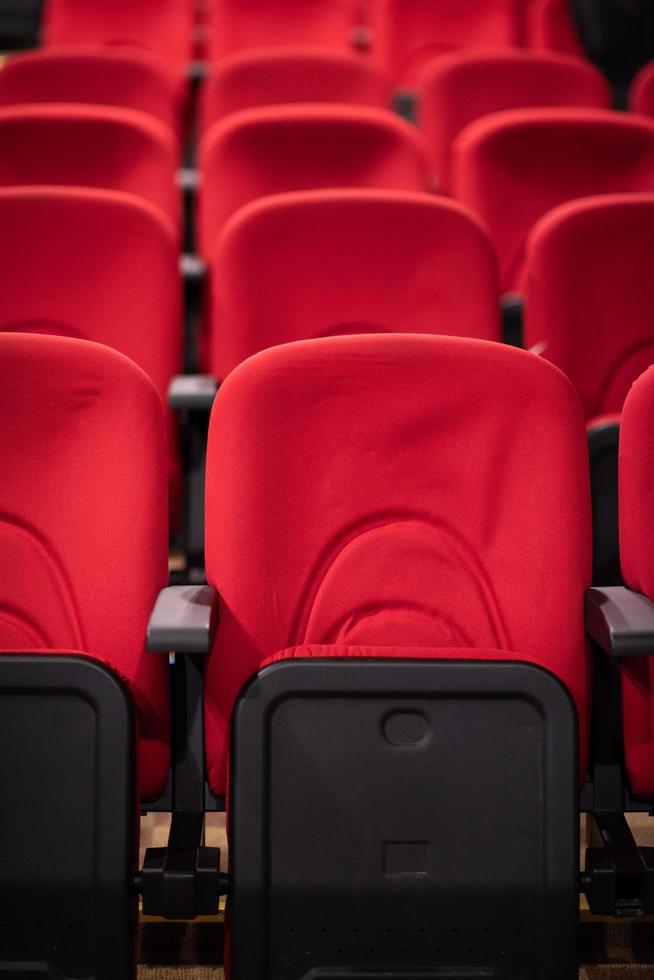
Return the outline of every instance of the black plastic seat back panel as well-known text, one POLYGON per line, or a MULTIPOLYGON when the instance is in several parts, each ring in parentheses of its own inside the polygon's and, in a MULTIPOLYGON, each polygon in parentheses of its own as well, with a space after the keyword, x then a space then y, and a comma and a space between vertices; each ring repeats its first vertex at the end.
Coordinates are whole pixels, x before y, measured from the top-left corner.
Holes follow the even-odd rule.
POLYGON ((134 764, 134 724, 129 697, 122 684, 104 667, 80 656, 0 656, 0 915, 0 975, 25 980, 63 980, 92 977, 96 980, 126 980, 134 974, 137 897, 131 886, 136 861, 137 817, 134 764))
POLYGON ((578 876, 576 715, 567 691, 542 669, 519 663, 299 660, 282 662, 264 670, 244 692, 235 712, 231 777, 231 936, 232 980, 408 980, 506 978, 568 980, 577 974, 575 944, 578 876))

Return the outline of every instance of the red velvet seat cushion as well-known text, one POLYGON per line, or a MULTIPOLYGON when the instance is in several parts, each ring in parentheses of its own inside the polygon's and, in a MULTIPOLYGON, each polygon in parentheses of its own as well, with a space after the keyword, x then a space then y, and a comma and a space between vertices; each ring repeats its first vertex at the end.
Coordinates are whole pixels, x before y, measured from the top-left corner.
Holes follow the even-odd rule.
POLYGON ((597 109, 544 109, 512 110, 487 116, 467 126, 454 143, 452 158, 452 188, 454 196, 472 208, 485 221, 498 251, 502 289, 507 291, 522 288, 524 274, 525 244, 530 230, 538 220, 554 207, 574 199, 602 194, 654 192, 654 121, 597 109))
POLYGON ((534 348, 568 375, 580 395, 586 419, 620 412, 632 382, 654 361, 654 333, 652 329, 652 310, 654 306, 654 279, 651 268, 654 257, 654 193, 592 197, 564 204, 548 213, 532 230, 527 247, 525 289, 527 298, 524 333, 526 347, 534 348))
POLYGON ((222 378, 247 357, 264 348, 299 339, 347 333, 422 332, 500 339, 499 294, 495 257, 489 238, 477 220, 463 207, 441 198, 401 191, 342 191, 299 192, 267 197, 246 206, 233 216, 219 237, 211 265, 209 369, 222 378))
POLYGON ((428 61, 438 55, 461 48, 507 48, 519 45, 522 26, 521 6, 524 0, 457 0, 456 4, 448 0, 373 0, 373 25, 374 51, 389 69, 397 83, 403 87, 414 87, 420 71, 428 61))
POLYGON ((258 47, 317 45, 333 49, 348 50, 352 44, 352 33, 357 23, 357 0, 257 0, 214 0, 210 21, 209 59, 216 63, 234 51, 258 47))
POLYGON ((202 88, 200 131, 204 132, 214 123, 231 112, 267 105, 301 103, 336 103, 391 107, 391 80, 375 65, 355 54, 321 47, 285 47, 246 49, 223 59, 212 69, 202 88))
MULTIPOLYGON (((182 291, 178 268, 178 239, 174 227, 154 205, 131 194, 69 187, 0 188, 0 250, 4 256, 0 269, 0 331, 56 334, 108 344, 136 362, 153 381, 164 406, 170 378, 182 368, 182 291)), ((167 412, 169 476, 172 514, 178 513, 181 481, 176 425, 172 413, 167 412)))
POLYGON ((0 650, 43 652, 63 650, 80 652, 110 665, 129 685, 136 703, 139 730, 138 757, 139 788, 143 798, 158 797, 166 784, 169 762, 169 710, 166 657, 145 655, 145 631, 155 598, 167 580, 167 540, 165 438, 162 404, 151 382, 136 365, 106 346, 60 337, 0 334, 0 420, 4 435, 0 442, 0 568, 0 650))
POLYGON ((211 127, 204 137, 200 149, 200 167, 202 178, 199 201, 200 249, 207 256, 227 219, 240 207, 259 197, 298 190, 349 188, 392 189, 417 191, 426 190, 429 182, 429 168, 423 143, 414 129, 389 111, 367 107, 306 104, 302 105, 265 107, 234 113, 211 127))
POLYGON ((178 148, 175 135, 167 125, 144 112, 111 106, 49 103, 0 108, 0 139, 3 149, 0 159, 0 186, 59 185, 122 191, 141 197, 158 207, 177 228, 181 218, 180 196, 175 181, 178 148))
POLYGON ((449 188, 450 151, 454 140, 470 123, 483 116, 507 109, 552 106, 577 106, 609 109, 611 102, 611 92, 606 79, 591 65, 573 57, 543 52, 539 54, 517 50, 459 51, 438 57, 429 62, 421 73, 417 85, 419 101, 419 121, 442 188, 449 188))
POLYGON ((525 352, 482 341, 418 335, 370 335, 312 340, 268 349, 238 366, 222 385, 212 414, 207 463, 206 555, 208 580, 221 594, 220 623, 207 674, 206 713, 207 756, 212 787, 225 792, 227 736, 233 704, 241 688, 267 658, 286 648, 305 645, 394 646, 420 648, 493 649, 545 665, 566 684, 577 702, 585 745, 587 679, 582 594, 590 579, 590 512, 586 435, 579 402, 566 377, 546 362, 525 352))
POLYGON ((181 122, 179 94, 169 75, 157 60, 144 51, 80 46, 81 47, 45 48, 16 55, 7 61, 0 75, 0 105, 16 105, 34 103, 81 103, 129 108, 148 113, 178 132, 181 122))
POLYGON ((629 97, 630 109, 634 112, 654 117, 654 62, 648 62, 640 71, 637 75, 632 84, 629 97))
MULTIPOLYGON (((649 368, 634 384, 625 402, 620 430, 619 462, 620 558, 625 585, 654 600, 654 510, 652 496, 651 462, 654 457, 654 368, 649 368)), ((633 793, 651 800, 654 796, 654 664, 652 657, 625 658, 622 665, 623 703, 623 721, 627 772, 633 793)))
POLYGON ((63 46, 97 44, 128 48, 144 49, 157 56, 167 69, 181 76, 191 58, 194 13, 192 0, 111 0, 111 4, 103 0, 45 0, 43 20, 43 41, 46 46, 63 46))

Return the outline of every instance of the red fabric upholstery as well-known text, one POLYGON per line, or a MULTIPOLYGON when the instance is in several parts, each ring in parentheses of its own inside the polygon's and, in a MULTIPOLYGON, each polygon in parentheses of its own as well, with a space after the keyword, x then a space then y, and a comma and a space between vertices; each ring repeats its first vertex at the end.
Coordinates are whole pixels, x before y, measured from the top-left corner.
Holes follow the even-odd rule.
POLYGON ((232 707, 240 688, 267 658, 288 647, 319 644, 356 646, 449 647, 454 659, 466 648, 499 650, 546 665, 567 684, 577 702, 585 745, 587 679, 583 624, 583 591, 590 581, 590 528, 587 447, 581 408, 569 381, 550 364, 523 351, 482 341, 418 335, 375 335, 311 340, 269 349, 238 366, 220 389, 211 419, 207 465, 206 555, 208 580, 221 594, 220 623, 207 674, 206 735, 211 786, 224 793, 226 744, 232 707))
POLYGON ((524 41, 528 47, 541 50, 557 51, 584 58, 585 53, 576 27, 572 4, 572 0, 526 0, 525 15, 525 34, 524 41))
POLYGON ((315 105, 311 104, 252 109, 233 114, 211 127, 200 146, 200 166, 202 177, 199 206, 201 251, 207 255, 214 244, 217 232, 238 208, 259 197, 288 191, 345 187, 360 187, 425 191, 429 180, 429 169, 424 146, 414 129, 389 111, 355 106, 315 105))
POLYGON ((321 48, 281 48, 275 49, 256 49, 240 52, 223 60, 211 73, 203 86, 201 98, 201 132, 231 112, 264 105, 299 103, 344 103, 388 107, 391 103, 391 91, 390 80, 372 64, 353 54, 321 48))
MULTIPOLYGON (((451 646, 432 648, 385 646, 355 646, 311 645, 307 644, 280 651, 268 658, 261 664, 261 668, 283 661, 301 659, 388 659, 486 661, 523 661, 527 659, 511 651, 498 649, 458 648, 454 652, 451 646)), ((546 663, 539 663, 531 656, 528 660, 545 669, 550 669, 546 663)))
MULTIPOLYGON (((649 368, 634 384, 625 402, 620 430, 619 464, 620 556, 624 580, 628 587, 654 599, 654 522, 653 518, 651 464, 654 454, 654 368, 649 368)), ((623 713, 626 764, 632 792, 648 799, 654 799, 654 661, 651 657, 624 658, 622 663, 623 713)))
POLYGON ((513 47, 519 43, 521 28, 521 7, 523 0, 436 0, 375 0, 373 8, 373 25, 374 51, 387 66, 396 82, 405 87, 413 87, 422 68, 435 56, 461 48, 513 47))
POLYGON ((154 54, 176 75, 182 74, 191 57, 193 21, 193 5, 187 0, 113 0, 109 3, 104 0, 46 0, 43 18, 43 39, 46 46, 61 46, 97 44, 144 49, 154 54))
POLYGON ((180 200, 174 181, 176 158, 176 140, 169 128, 149 115, 133 110, 94 105, 52 104, 0 108, 0 186, 47 185, 63 185, 125 191, 151 201, 176 223, 180 220, 180 200))
POLYGON ((564 371, 578 390, 587 419, 620 411, 632 383, 654 360, 654 332, 651 325, 654 306, 654 277, 651 270, 654 257, 654 193, 646 195, 618 195, 584 199, 557 207, 535 226, 529 240, 527 252, 525 343, 564 371))
POLYGON ((648 62, 637 75, 632 84, 630 92, 630 107, 632 111, 652 117, 654 117, 654 62, 648 62))
POLYGON ((178 131, 181 121, 181 108, 178 103, 178 95, 168 75, 162 69, 159 63, 144 52, 81 47, 77 48, 46 48, 12 57, 6 63, 0 73, 0 106, 36 103, 86 103, 134 109, 148 113, 178 131))
POLYGON ((6 572, 0 578, 0 649, 4 651, 79 651, 103 660, 128 681, 137 706, 139 787, 143 798, 155 798, 164 788, 169 767, 167 658, 144 654, 144 637, 153 602, 167 579, 164 428, 162 408, 155 390, 141 370, 123 356, 103 346, 61 337, 0 334, 0 422, 4 436, 0 441, 0 565, 6 572))
POLYGON ((586 109, 532 109, 507 111, 479 119, 464 130, 455 142, 452 157, 452 188, 455 197, 467 204, 481 216, 489 229, 498 250, 502 288, 507 291, 521 288, 524 269, 524 252, 527 235, 537 220, 557 205, 581 197, 610 193, 654 191, 654 123, 641 117, 629 117, 609 111, 586 109))
POLYGON ((211 26, 210 59, 216 62, 235 51, 247 48, 286 46, 316 45, 345 50, 351 47, 352 35, 356 20, 356 0, 256 0, 214 0, 211 26))
POLYGON ((600 72, 587 63, 562 55, 516 51, 458 52, 432 59, 418 78, 419 112, 420 125, 442 187, 448 189, 450 147, 458 134, 470 123, 482 116, 505 109, 551 106, 580 106, 596 108, 610 108, 611 95, 608 83, 600 72))
MULTIPOLYGON (((96 341, 117 349, 137 363, 151 377, 165 405, 170 378, 182 369, 182 292, 178 271, 176 234, 158 210, 147 202, 123 193, 65 188, 0 188, 0 194, 0 331, 56 334, 96 341)), ((173 415, 167 412, 169 439, 169 472, 172 508, 176 514, 180 495, 180 475, 173 415)))
POLYGON ((228 223, 218 241, 211 266, 211 329, 209 370, 224 378, 238 363, 263 348, 291 341, 334 334, 400 332, 421 332, 500 339, 499 298, 494 252, 485 232, 467 211, 453 202, 414 193, 391 191, 343 191, 300 192, 264 198, 241 209, 228 223))

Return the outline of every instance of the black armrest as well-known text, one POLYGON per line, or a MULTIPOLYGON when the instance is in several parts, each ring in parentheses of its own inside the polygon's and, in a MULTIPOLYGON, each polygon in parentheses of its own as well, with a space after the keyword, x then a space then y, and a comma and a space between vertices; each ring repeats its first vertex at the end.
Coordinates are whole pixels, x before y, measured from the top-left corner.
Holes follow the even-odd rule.
POLYGON ((585 610, 586 630, 593 640, 606 652, 618 658, 632 656, 647 656, 654 655, 654 603, 644 595, 619 586, 600 588, 592 588, 587 591, 585 597, 585 610))
POLYGON ((157 599, 147 628, 147 648, 149 652, 171 652, 191 654, 211 652, 218 620, 218 594, 212 587, 206 586, 174 586, 163 589, 157 599))
POLYGON ((219 380, 211 375, 180 375, 171 380, 168 391, 168 402, 171 409, 175 411, 187 410, 191 411, 210 412, 219 388, 219 380))

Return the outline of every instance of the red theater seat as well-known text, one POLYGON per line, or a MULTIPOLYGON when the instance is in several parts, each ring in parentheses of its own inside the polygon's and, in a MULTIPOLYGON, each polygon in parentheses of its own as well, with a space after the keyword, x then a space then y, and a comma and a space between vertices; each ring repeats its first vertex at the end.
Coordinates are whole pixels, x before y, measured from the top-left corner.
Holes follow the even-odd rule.
POLYGON ((630 107, 632 111, 652 117, 654 117, 654 62, 650 62, 642 68, 632 83, 630 94, 630 107))
POLYGON ((247 48, 271 47, 295 45, 315 45, 344 50, 351 48, 356 20, 356 3, 350 0, 245 0, 215 0, 211 17, 210 60, 215 63, 235 51, 247 48))
POLYGON ((420 71, 434 56, 462 48, 497 48, 518 46, 520 40, 522 0, 459 0, 455 4, 449 0, 375 0, 373 11, 374 51, 386 65, 397 83, 410 88, 415 86, 420 71))
MULTIPOLYGON (((651 463, 654 455, 654 369, 650 368, 636 381, 625 402, 620 431, 619 468, 620 502, 620 555, 625 585, 654 601, 654 566, 652 560, 654 549, 654 524, 652 520, 652 496, 651 463)), ((654 729, 651 724, 654 705, 654 662, 651 656, 628 657, 622 661, 622 688, 625 759, 630 786, 633 794, 650 800, 654 798, 654 768, 652 761, 654 750, 654 729)))
POLYGON ((111 107, 64 104, 8 107, 0 109, 0 186, 33 185, 63 185, 124 191, 142 197, 155 205, 177 225, 181 217, 179 195, 174 182, 177 150, 175 137, 168 127, 142 112, 111 107))
POLYGON ((447 189, 449 182, 450 151, 453 141, 466 126, 482 116, 506 109, 555 106, 573 106, 610 109, 611 95, 609 85, 602 75, 588 63, 562 55, 516 51, 456 52, 433 59, 420 74, 417 86, 419 101, 419 121, 442 188, 447 189))
POLYGON ((595 197, 564 204, 550 212, 532 229, 527 250, 525 346, 534 347, 568 375, 580 395, 587 420, 621 411, 631 384, 654 360, 654 334, 651 315, 654 304, 654 280, 651 269, 654 258, 654 193, 595 197))
MULTIPOLYGON (((138 724, 138 769, 140 793, 145 800, 159 796, 165 785, 169 769, 167 663, 165 658, 144 655, 145 630, 156 595, 167 578, 164 429, 160 404, 155 390, 141 370, 123 356, 100 345, 58 337, 5 334, 0 334, 0 415, 4 436, 0 443, 0 460, 3 476, 0 488, 0 562, 7 571, 0 579, 0 650, 44 654, 68 651, 96 659, 111 668, 128 686, 136 705, 138 724)), ((51 842, 53 863, 57 861, 56 834, 51 842)), ((31 291, 38 285, 32 276, 31 291)))
POLYGON ((230 112, 265 105, 312 102, 345 103, 383 107, 389 107, 391 103, 390 82, 380 70, 360 57, 349 53, 320 48, 248 49, 224 59, 211 72, 203 87, 201 110, 201 132, 230 112))
POLYGON ((547 214, 532 230, 527 249, 525 343, 565 372, 579 392, 588 426, 594 515, 594 582, 600 586, 619 584, 617 458, 619 417, 631 383, 654 361, 654 336, 651 312, 654 305, 654 283, 651 272, 654 255, 654 193, 587 198, 562 205, 547 214))
POLYGON ((455 203, 410 192, 346 191, 299 192, 268 197, 245 206, 228 222, 216 245, 211 262, 210 345, 209 370, 223 379, 237 364, 263 348, 291 341, 338 334, 399 332, 416 333, 440 333, 500 340, 499 301, 494 252, 485 232, 469 213, 455 203))
POLYGON ((528 111, 513 110, 488 116, 469 125, 455 141, 452 157, 452 189, 455 197, 473 209, 484 221, 494 240, 499 255, 501 284, 505 291, 520 289, 523 283, 525 243, 529 232, 537 220, 557 205, 578 198, 607 193, 654 191, 654 122, 600 110, 560 109, 533 109, 528 111))
POLYGON ((420 138, 410 126, 387 111, 353 106, 299 105, 246 110, 232 115, 211 127, 201 144, 200 153, 201 180, 199 210, 201 251, 206 255, 211 251, 217 233, 232 213, 256 198, 287 191, 349 187, 412 190, 426 190, 429 182, 429 169, 425 151, 420 138))
POLYGON ((61 49, 47 48, 18 55, 9 59, 0 72, 0 106, 36 103, 87 103, 135 109, 152 115, 177 131, 181 120, 181 109, 175 88, 167 74, 163 72, 160 64, 144 52, 82 47, 61 49))
POLYGON ((349 648, 376 647, 375 657, 410 657, 424 648, 442 648, 432 657, 477 657, 532 661, 548 668, 567 685, 577 705, 585 745, 587 681, 582 596, 590 575, 586 440, 578 399, 565 376, 537 357, 499 344, 439 337, 380 335, 319 339, 273 348, 251 358, 232 373, 219 391, 212 415, 207 460, 206 556, 208 581, 221 596, 218 631, 207 674, 206 717, 207 756, 211 785, 220 795, 225 793, 228 732, 234 702, 241 688, 266 659, 286 649, 286 658, 310 656, 307 645, 329 645, 317 655, 347 657, 349 648))
POLYGON ((585 55, 575 23, 572 0, 526 0, 525 13, 525 34, 524 41, 528 47, 540 50, 556 51, 580 57, 585 55))
POLYGON ((103 0, 46 0, 43 18, 43 37, 45 46, 62 46, 94 44, 143 49, 155 55, 178 77, 182 75, 191 57, 193 21, 193 6, 188 0, 113 0, 110 4, 103 0))
MULTIPOLYGON (((4 257, 0 267, 0 331, 67 336, 95 341, 115 348, 138 364, 150 377, 164 405, 170 378, 181 370, 182 324, 181 295, 175 230, 152 204, 128 194, 75 188, 31 187, 0 189, 0 248, 4 257)), ((180 474, 173 417, 168 413, 168 463, 172 510, 176 514, 180 493, 180 474)), ((131 536, 126 536, 125 545, 129 552, 131 536)))

